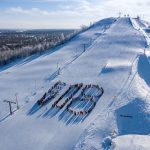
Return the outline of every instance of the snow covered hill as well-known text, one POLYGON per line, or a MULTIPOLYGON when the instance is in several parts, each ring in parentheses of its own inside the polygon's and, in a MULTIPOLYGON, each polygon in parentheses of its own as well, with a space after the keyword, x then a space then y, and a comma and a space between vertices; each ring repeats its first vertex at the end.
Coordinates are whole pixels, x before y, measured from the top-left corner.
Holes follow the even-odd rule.
POLYGON ((130 149, 135 150, 141 150, 146 149, 144 150, 149 150, 149 146, 150 136, 140 135, 126 135, 122 136, 118 136, 117 138, 114 138, 112 144, 113 142, 111 149, 120 150, 125 150, 129 149, 130 150, 130 149))
MULTIPOLYGON (((109 18, 99 21, 86 31, 80 34, 67 43, 39 57, 32 56, 22 61, 7 69, 0 70, 0 148, 2 150, 69 150, 73 149, 80 150, 120 149, 123 138, 128 139, 131 145, 132 136, 134 133, 134 145, 138 144, 139 134, 143 135, 145 139, 149 139, 150 129, 150 77, 150 68, 149 49, 148 44, 149 36, 146 29, 148 28, 147 23, 139 19, 133 19, 127 17, 123 18, 109 18), (21 109, 16 111, 16 105, 13 105, 14 114, 10 117, 9 112, 8 105, 2 101, 5 99, 15 101, 16 95, 21 109), (59 81, 64 83, 55 89, 54 85, 59 81), (39 106, 37 102, 47 91, 39 106), (55 98, 50 98, 50 95, 56 93, 55 98), (46 104, 42 104, 44 99, 47 100, 46 104), (127 133, 130 135, 126 137, 127 133), (85 98, 82 99, 81 95, 85 98), (78 86, 73 85, 78 84, 78 86)), ((146 146, 141 145, 148 140, 143 140, 140 144, 142 149, 149 149, 150 145, 146 146)))

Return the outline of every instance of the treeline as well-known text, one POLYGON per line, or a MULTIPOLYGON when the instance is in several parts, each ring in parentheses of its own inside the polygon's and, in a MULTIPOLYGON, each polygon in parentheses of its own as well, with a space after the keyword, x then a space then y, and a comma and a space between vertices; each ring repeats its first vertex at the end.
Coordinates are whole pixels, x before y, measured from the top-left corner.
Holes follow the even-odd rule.
POLYGON ((48 50, 58 45, 63 43, 67 40, 69 40, 75 33, 75 31, 73 30, 70 30, 66 31, 45 31, 35 32, 35 31, 19 33, 13 32, 1 33, 0 36, 0 66, 8 64, 17 59, 24 58, 29 56, 33 54, 40 53, 40 54, 44 52, 46 50, 48 50))
POLYGON ((29 56, 33 54, 41 54, 45 51, 60 45, 64 43, 72 38, 78 34, 89 28, 85 26, 82 26, 80 30, 60 30, 56 31, 42 30, 38 31, 34 30, 20 32, 14 31, 1 32, 0 35, 0 66, 2 66, 10 63, 17 59, 21 59, 29 56))

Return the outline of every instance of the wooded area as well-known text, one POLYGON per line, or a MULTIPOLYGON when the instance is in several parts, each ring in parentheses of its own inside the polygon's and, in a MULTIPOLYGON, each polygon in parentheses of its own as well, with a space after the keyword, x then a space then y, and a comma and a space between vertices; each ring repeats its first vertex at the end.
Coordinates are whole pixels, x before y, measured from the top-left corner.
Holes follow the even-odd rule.
POLYGON ((63 43, 73 37, 77 32, 74 30, 35 30, 23 31, 7 30, 2 30, 0 33, 0 66, 8 64, 17 59, 19 59, 24 58, 33 54, 39 53, 41 54, 42 53, 46 50, 48 50, 63 43))

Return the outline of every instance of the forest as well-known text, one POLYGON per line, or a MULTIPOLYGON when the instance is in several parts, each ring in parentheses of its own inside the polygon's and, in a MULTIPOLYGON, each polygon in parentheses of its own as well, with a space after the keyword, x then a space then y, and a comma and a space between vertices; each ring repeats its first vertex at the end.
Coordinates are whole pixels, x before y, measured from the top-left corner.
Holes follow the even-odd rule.
POLYGON ((41 54, 47 50, 49 50, 54 47, 64 43, 68 40, 75 36, 78 32, 77 30, 27 30, 23 31, 17 30, 0 30, 0 66, 6 65, 12 62, 12 61, 24 58, 34 54, 41 54))

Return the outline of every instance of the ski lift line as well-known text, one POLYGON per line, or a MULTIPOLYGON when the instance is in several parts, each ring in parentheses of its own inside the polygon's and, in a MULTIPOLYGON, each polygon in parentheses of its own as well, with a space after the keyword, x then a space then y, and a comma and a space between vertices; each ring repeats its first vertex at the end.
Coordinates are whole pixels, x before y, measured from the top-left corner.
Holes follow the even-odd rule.
MULTIPOLYGON (((119 99, 118 98, 121 94, 123 90, 125 87, 125 86, 127 86, 127 81, 129 81, 129 79, 131 76, 131 74, 129 74, 129 76, 125 82, 124 83, 120 91, 119 93, 118 91, 117 97, 116 95, 115 99, 119 99)), ((136 61, 137 64, 137 59, 138 59, 140 55, 137 55, 133 60, 131 67, 131 71, 133 67, 133 66, 136 61)), ((129 83, 131 86, 131 83, 135 77, 135 76, 137 72, 136 72, 133 77, 130 83, 129 83)), ((108 110, 108 108, 106 108, 102 111, 104 111, 108 110)), ((95 118, 97 118, 100 114, 94 118, 92 119, 95 120, 95 118)), ((106 68, 107 64, 107 62, 105 66, 104 68, 106 68)), ((126 87, 127 88, 129 87, 126 87)), ((111 109, 110 110, 111 112, 111 109)), ((109 115, 108 114, 108 116, 109 116, 109 115)))
MULTIPOLYGON (((128 94, 129 96, 128 92, 130 91, 131 85, 137 73, 137 69, 136 71, 133 75, 132 79, 131 79, 129 84, 127 88, 129 88, 125 91, 127 91, 127 97, 129 100, 128 94)), ((138 61, 134 62, 137 63, 135 65, 137 66, 138 61)), ((136 60, 140 59, 139 58, 138 56, 136 60)))
MULTIPOLYGON (((98 37, 94 39, 91 43, 92 44, 88 44, 88 46, 85 50, 85 45, 84 43, 84 48, 83 52, 82 52, 75 58, 61 68, 58 68, 58 65, 57 68, 58 74, 54 77, 55 78, 51 80, 53 80, 57 77, 58 77, 59 74, 60 76, 60 72, 67 67, 78 58, 85 52, 89 49, 91 49, 89 48, 93 45, 94 41, 96 41, 98 37)), ((116 19, 108 28, 103 31, 104 34, 109 28, 110 30, 111 26, 119 19, 116 19)), ((53 74, 54 74, 54 73, 53 72, 53 74)))
POLYGON ((133 66, 137 65, 138 61, 136 60, 138 60, 140 55, 138 54, 133 60, 131 64, 131 68, 130 73, 127 79, 126 79, 118 93, 113 97, 113 101, 111 105, 113 105, 113 102, 115 105, 116 101, 114 103, 114 99, 117 99, 115 100, 119 99, 119 98, 123 92, 124 90, 126 94, 126 92, 128 92, 132 83, 132 82, 134 79, 137 73, 137 71, 132 75, 133 70, 133 66))
MULTIPOLYGON (((133 66, 136 66, 138 62, 138 60, 140 56, 141 55, 137 55, 133 61, 132 63, 131 70, 131 74, 130 75, 132 74, 133 70, 133 66)), ((132 77, 131 82, 134 78, 137 72, 136 71, 134 75, 133 73, 133 79, 132 77)), ((130 77, 131 76, 129 76, 129 77, 130 77)), ((130 82, 130 84, 131 84, 131 83, 130 82)))
MULTIPOLYGON (((60 72, 64 70, 66 68, 73 62, 83 54, 85 52, 81 52, 79 55, 72 60, 66 64, 61 68, 60 67, 58 68, 57 69, 51 76, 56 72, 57 72, 56 76, 52 79, 51 78, 51 82, 53 80, 60 75, 60 72)), ((50 77, 49 76, 47 80, 49 80, 50 77)))
MULTIPOLYGON (((131 99, 129 97, 129 93, 131 86, 132 83, 137 73, 137 70, 132 77, 132 78, 129 83, 130 84, 126 84, 127 86, 125 91, 127 98, 127 99, 131 99)), ((117 98, 117 100, 120 95, 121 97, 121 93, 117 98)))
MULTIPOLYGON (((124 86, 129 86, 127 85, 130 78, 133 70, 132 71, 134 64, 135 63, 136 63, 138 58, 139 58, 139 56, 138 54, 135 58, 134 60, 133 58, 133 61, 131 65, 131 68, 130 73, 128 77, 124 83, 121 89, 120 90, 120 91, 117 95, 117 97, 121 94, 124 88, 127 88, 124 86)), ((135 64, 135 65, 136 65, 137 64, 135 64)))
MULTIPOLYGON (((84 45, 84 49, 83 52, 82 52, 76 57, 72 60, 64 65, 62 68, 58 68, 58 62, 57 65, 57 70, 60 72, 61 71, 67 67, 73 62, 77 59, 85 52, 86 52, 86 50, 90 47, 88 46, 86 49, 86 45, 87 45, 89 44, 82 44, 84 45)), ((59 75, 58 73, 57 77, 59 75)), ((56 77, 55 76, 55 78, 56 78, 56 77)))
POLYGON ((137 73, 137 70, 132 77, 132 78, 129 83, 130 84, 126 84, 127 86, 125 92, 127 96, 127 99, 129 99, 129 95, 128 97, 129 93, 130 89, 131 89, 131 85, 137 73))

